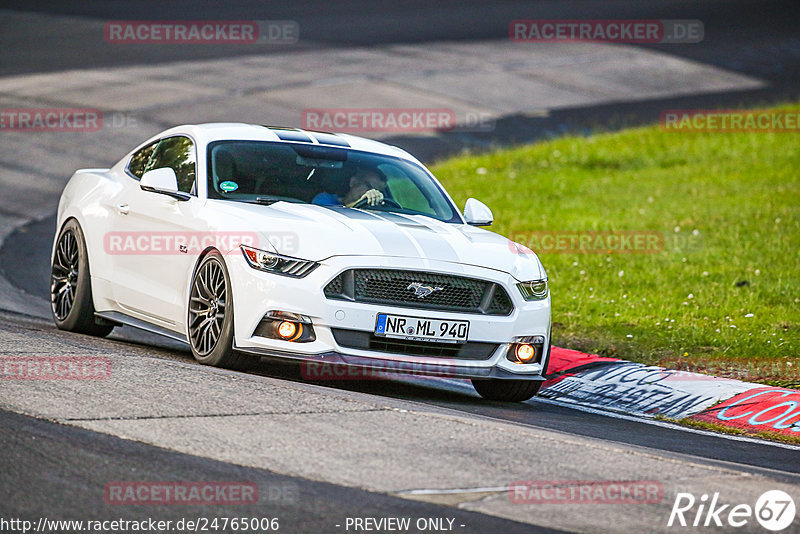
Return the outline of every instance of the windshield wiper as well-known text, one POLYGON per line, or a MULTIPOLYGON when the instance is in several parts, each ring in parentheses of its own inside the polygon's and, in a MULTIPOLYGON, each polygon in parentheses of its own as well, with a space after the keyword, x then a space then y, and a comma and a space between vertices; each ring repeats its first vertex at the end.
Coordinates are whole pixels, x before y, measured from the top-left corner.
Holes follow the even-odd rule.
POLYGON ((256 197, 254 201, 259 204, 264 205, 270 205, 280 201, 285 200, 284 199, 277 197, 256 197))
POLYGON ((294 198, 289 197, 275 196, 260 196, 251 200, 247 200, 247 202, 260 204, 261 205, 270 205, 281 201, 293 203, 304 203, 302 200, 294 198))

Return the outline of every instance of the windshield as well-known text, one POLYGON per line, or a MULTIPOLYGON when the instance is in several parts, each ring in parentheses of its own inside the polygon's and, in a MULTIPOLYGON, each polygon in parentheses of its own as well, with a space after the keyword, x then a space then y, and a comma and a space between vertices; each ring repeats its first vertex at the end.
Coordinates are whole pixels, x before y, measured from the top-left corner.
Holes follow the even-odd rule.
POLYGON ((208 198, 267 204, 282 201, 410 214, 423 215, 447 222, 461 222, 457 212, 434 180, 418 165, 398 158, 327 146, 257 141, 219 141, 208 146, 208 198))

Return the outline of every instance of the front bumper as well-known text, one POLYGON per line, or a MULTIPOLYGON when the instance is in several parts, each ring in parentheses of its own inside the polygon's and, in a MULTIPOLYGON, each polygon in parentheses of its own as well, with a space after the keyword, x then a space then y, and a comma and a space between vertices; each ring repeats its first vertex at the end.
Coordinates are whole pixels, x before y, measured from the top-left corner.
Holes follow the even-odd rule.
MULTIPOLYGON (((440 377, 444 378, 507 379, 542 381, 547 380, 544 376, 536 374, 520 374, 511 372, 499 367, 474 367, 462 364, 438 362, 432 363, 418 361, 407 364, 394 360, 388 360, 384 358, 371 358, 348 355, 333 351, 317 354, 306 354, 251 347, 243 348, 237 347, 238 350, 255 355, 295 360, 307 363, 302 372, 304 378, 322 380, 352 377, 357 378, 383 377, 388 374, 404 374, 440 377), (365 372, 350 373, 342 372, 337 367, 359 368, 365 372)), ((548 347, 546 356, 550 356, 548 347)))
MULTIPOLYGON (((231 254, 226 257, 233 287, 235 346, 238 350, 254 354, 342 366, 424 375, 479 378, 544 380, 550 344, 550 296, 541 301, 525 301, 515 286, 518 281, 508 274, 482 267, 436 261, 387 257, 354 256, 329 258, 307 276, 300 279, 259 271, 251 268, 241 255, 231 254), (515 307, 509 316, 484 315, 361 303, 327 299, 323 292, 324 286, 343 271, 351 268, 405 269, 479 278, 500 284, 506 289, 515 307), (337 343, 332 329, 370 332, 374 330, 378 312, 436 319, 465 320, 470 322, 468 341, 495 344, 496 348, 488 358, 479 360, 450 357, 403 354, 345 347, 337 343), (315 332, 314 342, 298 343, 252 335, 254 331, 267 312, 275 310, 301 314, 310 318, 315 332), (505 358, 516 337, 544 336, 544 352, 539 363, 519 364, 505 358)), ((303 369, 312 369, 310 364, 303 369)))

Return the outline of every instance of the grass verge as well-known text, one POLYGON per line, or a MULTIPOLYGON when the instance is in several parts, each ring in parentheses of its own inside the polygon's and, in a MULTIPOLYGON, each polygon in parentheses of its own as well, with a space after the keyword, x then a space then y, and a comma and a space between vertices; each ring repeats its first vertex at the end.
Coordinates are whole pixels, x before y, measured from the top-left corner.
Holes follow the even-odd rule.
MULTIPOLYGON (((493 209, 496 221, 492 229, 535 250, 550 274, 555 345, 647 363, 741 379, 796 387, 800 379, 800 136, 796 133, 712 133, 668 132, 654 126, 583 137, 566 137, 533 145, 449 159, 432 168, 461 206, 468 197, 478 197, 493 209), (606 250, 615 235, 643 235, 645 245, 623 253, 606 250), (590 237, 590 248, 570 244, 581 235, 590 237), (559 237, 568 250, 557 250, 559 237)), ((779 109, 800 111, 800 103, 779 109)))

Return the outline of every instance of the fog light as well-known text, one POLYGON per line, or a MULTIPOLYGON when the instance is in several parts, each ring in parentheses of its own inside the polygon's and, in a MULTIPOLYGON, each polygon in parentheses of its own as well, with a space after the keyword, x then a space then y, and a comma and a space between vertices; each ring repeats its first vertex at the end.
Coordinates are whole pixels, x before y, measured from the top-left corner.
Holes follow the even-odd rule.
POLYGON ((278 310, 271 310, 266 313, 264 317, 255 328, 253 335, 254 336, 300 343, 313 342, 316 338, 313 325, 310 317, 296 313, 278 310))
POLYGON ((291 340, 297 336, 298 332, 298 324, 288 321, 282 321, 278 326, 278 333, 282 338, 287 340, 291 340))
POLYGON ((516 355, 520 362, 527 362, 534 358, 535 354, 535 350, 533 346, 528 344, 518 344, 516 350, 516 355))
POLYGON ((540 335, 516 336, 510 344, 506 353, 506 360, 515 364, 525 365, 530 364, 541 363, 544 356, 544 345, 545 337, 540 335))

